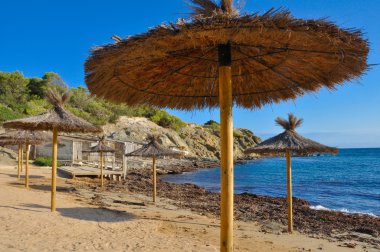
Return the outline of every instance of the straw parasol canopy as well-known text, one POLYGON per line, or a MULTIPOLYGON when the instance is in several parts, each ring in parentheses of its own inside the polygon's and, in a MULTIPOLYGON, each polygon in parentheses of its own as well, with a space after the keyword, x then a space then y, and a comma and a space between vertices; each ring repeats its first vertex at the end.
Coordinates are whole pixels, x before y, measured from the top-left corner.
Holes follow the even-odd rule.
POLYGON ((233 0, 220 0, 220 6, 214 0, 190 0, 191 16, 188 20, 180 19, 174 23, 162 24, 144 33, 122 39, 114 35, 116 43, 95 48, 85 63, 86 82, 90 92, 113 101, 126 103, 130 105, 144 104, 156 107, 163 107, 186 110, 207 108, 219 106, 221 127, 221 228, 220 247, 221 251, 233 251, 233 138, 232 109, 233 105, 248 108, 256 108, 268 104, 296 98, 307 93, 317 91, 322 87, 332 89, 346 81, 355 79, 364 73, 367 68, 368 42, 364 39, 361 31, 356 29, 343 29, 324 19, 308 20, 294 18, 289 12, 281 9, 272 9, 262 15, 258 13, 240 15, 233 5, 233 0))
POLYGON ((157 190, 156 181, 156 157, 167 156, 180 156, 180 152, 169 149, 158 143, 158 136, 150 136, 149 139, 149 143, 145 145, 141 148, 134 151, 125 155, 130 156, 151 157, 153 161, 152 166, 152 173, 153 195, 152 193, 153 198, 153 202, 156 202, 156 194, 157 190))
POLYGON ((290 113, 288 116, 288 120, 278 117, 275 122, 286 130, 284 132, 278 135, 268 139, 253 147, 246 150, 245 153, 248 154, 252 153, 263 154, 277 154, 284 153, 288 150, 292 153, 304 155, 304 154, 321 153, 326 153, 337 154, 339 149, 323 145, 310 139, 304 137, 299 134, 294 130, 302 124, 303 120, 296 117, 290 113))
POLYGON ((39 144, 49 139, 51 137, 44 133, 39 131, 23 130, 12 130, 5 133, 1 134, 0 135, 0 141, 4 140, 4 141, 8 143, 7 145, 11 145, 14 144, 14 145, 30 143, 28 144, 39 144))
POLYGON ((104 142, 105 138, 105 136, 102 136, 99 140, 98 144, 97 145, 92 147, 88 150, 84 150, 83 152, 97 153, 101 154, 99 155, 100 160, 99 161, 100 167, 100 171, 101 185, 103 189, 104 183, 104 179, 103 172, 104 164, 105 160, 103 154, 106 153, 111 153, 115 152, 115 149, 106 145, 104 142))
POLYGON ((109 152, 110 153, 115 152, 115 149, 111 147, 106 145, 104 141, 104 136, 100 138, 97 145, 95 146, 90 147, 90 149, 82 151, 84 152, 101 153, 105 153, 109 152))
POLYGON ((127 156, 131 156, 150 157, 171 156, 177 156, 181 154, 177 151, 172 150, 162 145, 158 142, 158 136, 151 136, 148 138, 150 142, 139 149, 127 154, 127 156))
POLYGON ((292 153, 304 155, 318 152, 319 153, 326 153, 337 154, 339 150, 336 148, 326 146, 309 139, 303 137, 294 130, 303 123, 303 119, 299 119, 290 113, 288 116, 288 120, 278 117, 275 121, 278 125, 282 126, 285 130, 284 132, 261 143, 245 151, 246 154, 254 153, 263 154, 274 154, 276 155, 286 153, 287 179, 287 195, 288 217, 288 232, 293 233, 293 221, 292 198, 292 185, 291 162, 291 155, 292 153))
POLYGON ((355 29, 343 29, 324 19, 308 20, 294 18, 289 12, 281 9, 272 9, 262 15, 258 13, 237 15, 235 11, 225 11, 211 0, 193 0, 193 13, 189 20, 180 19, 175 23, 162 24, 144 33, 121 40, 115 43, 95 48, 85 63, 86 75, 86 82, 90 91, 95 94, 114 101, 135 105, 142 103, 158 107, 166 107, 187 110, 219 106, 218 81, 218 59, 219 45, 229 44, 231 53, 233 100, 237 106, 248 108, 260 107, 266 104, 295 98, 306 93, 317 91, 322 87, 332 89, 346 81, 354 79, 363 74, 367 67, 368 42, 362 38, 362 31, 355 29))
POLYGON ((29 189, 29 151, 30 145, 34 145, 39 144, 45 141, 50 138, 45 133, 36 131, 20 130, 14 130, 6 132, 0 135, 0 145, 18 145, 18 165, 17 176, 19 180, 21 171, 22 173, 23 157, 23 145, 25 144, 26 155, 25 172, 25 187, 29 189))
POLYGON ((52 158, 52 176, 51 199, 51 211, 55 211, 56 207, 56 184, 57 162, 57 158, 58 144, 57 146, 58 131, 67 132, 83 132, 98 133, 103 132, 101 128, 97 127, 78 117, 65 110, 64 105, 71 95, 67 92, 62 95, 59 94, 58 90, 54 89, 49 89, 46 93, 46 99, 53 105, 53 109, 45 113, 36 116, 5 122, 3 125, 4 128, 9 128, 29 130, 49 130, 53 131, 52 158))
POLYGON ((103 131, 99 128, 65 110, 64 105, 70 96, 68 92, 63 94, 62 97, 55 89, 49 89, 46 94, 47 99, 54 107, 49 111, 45 113, 35 116, 11 121, 5 122, 3 125, 4 128, 9 128, 29 130, 53 130, 54 128, 61 132, 79 132, 98 133, 103 131))

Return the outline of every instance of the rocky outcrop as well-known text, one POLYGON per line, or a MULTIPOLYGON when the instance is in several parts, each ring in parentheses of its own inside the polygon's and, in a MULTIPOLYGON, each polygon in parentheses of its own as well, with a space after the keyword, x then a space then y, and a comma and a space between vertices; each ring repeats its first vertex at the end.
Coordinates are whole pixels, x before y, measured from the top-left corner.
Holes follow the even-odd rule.
MULTIPOLYGON (((160 136, 159 140, 164 145, 168 147, 176 147, 188 152, 188 156, 195 157, 213 159, 219 159, 220 155, 220 132, 218 128, 213 128, 206 126, 194 124, 189 124, 177 132, 171 129, 161 127, 148 119, 140 117, 122 117, 114 124, 108 124, 103 127, 106 134, 109 138, 120 140, 127 140, 140 142, 144 142, 150 134, 155 134, 160 136)), ((242 150, 255 145, 261 141, 261 139, 253 134, 250 130, 237 128, 234 131, 234 153, 236 158, 240 159, 245 158, 242 150)))

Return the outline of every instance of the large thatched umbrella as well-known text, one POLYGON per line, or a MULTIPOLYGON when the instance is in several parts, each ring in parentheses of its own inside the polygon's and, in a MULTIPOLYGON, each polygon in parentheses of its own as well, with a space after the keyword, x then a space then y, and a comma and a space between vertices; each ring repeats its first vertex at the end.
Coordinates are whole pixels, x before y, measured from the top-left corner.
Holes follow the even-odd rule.
POLYGON ((337 154, 339 149, 326 146, 309 139, 303 137, 294 130, 302 124, 303 120, 296 117, 292 114, 289 113, 288 120, 278 117, 275 122, 286 130, 283 133, 268 139, 259 144, 254 147, 250 148, 245 151, 246 154, 254 153, 263 154, 274 154, 276 155, 285 153, 286 157, 287 177, 287 194, 288 216, 288 230, 291 234, 293 231, 293 221, 292 198, 292 184, 291 161, 291 154, 305 155, 315 153, 326 153, 337 154))
POLYGON ((103 173, 104 163, 104 159, 103 154, 106 153, 114 153, 115 151, 115 149, 111 147, 106 145, 104 142, 104 137, 105 136, 101 137, 97 145, 92 147, 88 150, 84 150, 83 152, 97 153, 99 153, 100 158, 99 163, 100 161, 100 170, 101 184, 102 189, 104 185, 103 173))
POLYGON ((85 64, 87 85, 92 93, 114 101, 124 102, 130 105, 144 104, 153 106, 187 110, 220 106, 221 140, 221 251, 232 251, 233 247, 233 142, 232 109, 233 104, 250 109, 272 103, 295 98, 306 93, 317 91, 322 87, 333 89, 337 85, 360 76, 367 68, 368 42, 363 39, 361 31, 353 29, 342 29, 330 22, 322 19, 314 20, 305 20, 293 18, 289 12, 281 10, 271 10, 261 16, 257 13, 240 15, 233 7, 232 0, 221 0, 220 6, 211 0, 191 0, 193 12, 189 20, 180 19, 176 22, 158 26, 145 33, 123 39, 115 36, 116 43, 95 48, 85 64))
POLYGON ((0 145, 18 145, 18 180, 20 177, 20 172, 22 172, 23 160, 23 145, 25 144, 26 155, 25 172, 25 187, 29 189, 29 153, 30 145, 34 145, 39 144, 50 138, 47 135, 41 132, 36 131, 22 130, 17 131, 9 131, 0 135, 0 145))
POLYGON ((66 93, 61 96, 57 90, 49 89, 46 94, 46 98, 50 101, 53 106, 53 109, 45 113, 28 118, 9 121, 3 124, 3 128, 11 128, 29 130, 49 130, 53 131, 52 158, 52 176, 51 199, 51 211, 55 211, 56 207, 56 184, 57 162, 57 141, 58 131, 63 132, 87 132, 98 133, 103 131, 101 129, 74 115, 64 109, 64 104, 69 97, 69 93, 66 93))
POLYGON ((153 202, 156 202, 156 159, 157 157, 166 156, 177 156, 181 155, 181 153, 177 151, 172 150, 163 146, 163 145, 159 144, 157 140, 157 136, 151 136, 150 138, 150 142, 139 149, 127 154, 127 156, 135 156, 148 157, 152 157, 152 175, 153 195, 152 193, 153 198, 153 202))

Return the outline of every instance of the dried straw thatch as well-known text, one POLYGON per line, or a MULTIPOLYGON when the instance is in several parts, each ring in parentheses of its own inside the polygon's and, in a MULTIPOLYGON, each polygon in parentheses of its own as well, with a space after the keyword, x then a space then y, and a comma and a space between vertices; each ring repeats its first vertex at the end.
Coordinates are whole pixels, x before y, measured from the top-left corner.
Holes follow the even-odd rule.
POLYGON ((171 156, 180 156, 181 154, 180 152, 169 149, 158 143, 158 137, 156 136, 151 136, 149 140, 150 140, 150 142, 139 149, 127 154, 127 156, 133 156, 150 157, 171 156))
POLYGON ((29 130, 52 130, 55 128, 61 132, 90 132, 95 133, 102 132, 102 129, 99 128, 76 116, 72 114, 64 109, 64 104, 68 99, 70 94, 66 93, 60 96, 57 91, 51 89, 46 93, 46 97, 48 100, 54 107, 53 109, 45 113, 36 116, 5 122, 3 125, 4 128, 9 128, 29 130))
POLYGON ((266 140, 254 147, 250 148, 245 151, 246 154, 252 153, 265 154, 275 154, 284 153, 288 150, 294 153, 300 154, 321 153, 328 153, 337 154, 339 149, 335 148, 326 146, 304 137, 299 134, 294 130, 302 124, 303 120, 296 118, 293 114, 289 114, 288 120, 281 118, 276 118, 276 123, 284 128, 285 130, 284 132, 278 135, 273 137, 266 140))
POLYGON ((49 136, 45 133, 38 131, 18 130, 20 131, 14 130, 13 130, 0 135, 0 145, 5 144, 3 145, 8 145, 29 144, 33 144, 31 145, 39 144, 45 141, 51 140, 51 137, 49 136))
POLYGON ((324 19, 308 20, 294 18, 288 11, 273 9, 262 15, 257 13, 240 15, 231 6, 231 0, 223 0, 221 8, 213 0, 192 0, 192 17, 188 20, 180 20, 176 22, 158 26, 145 33, 129 37, 116 43, 95 48, 85 63, 86 83, 92 93, 117 102, 124 102, 130 105, 143 104, 187 110, 196 108, 215 107, 219 105, 218 60, 218 46, 222 44, 230 44, 232 52, 232 72, 233 100, 237 106, 249 108, 260 107, 267 104, 295 98, 306 93, 317 91, 322 87, 332 89, 346 81, 354 79, 363 74, 368 67, 366 62, 369 49, 361 31, 354 29, 343 29, 324 19))
POLYGON ((104 141, 104 137, 105 136, 101 137, 97 145, 92 147, 88 150, 84 150, 83 152, 98 153, 102 152, 103 153, 111 153, 115 152, 115 149, 111 147, 106 145, 104 141))

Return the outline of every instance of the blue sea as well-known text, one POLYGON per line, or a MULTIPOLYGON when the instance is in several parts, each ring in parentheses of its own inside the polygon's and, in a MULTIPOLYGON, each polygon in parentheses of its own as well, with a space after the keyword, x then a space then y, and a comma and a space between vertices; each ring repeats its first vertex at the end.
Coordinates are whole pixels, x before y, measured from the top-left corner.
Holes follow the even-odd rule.
MULTIPOLYGON (((341 149, 337 156, 328 155, 308 157, 292 157, 293 196, 309 201, 313 209, 325 209, 353 213, 361 213, 380 216, 380 148, 365 148, 361 149, 341 149)), ((266 158, 257 160, 241 165, 236 165, 234 170, 235 182, 235 193, 245 192, 262 195, 286 197, 286 165, 285 158, 266 158)), ((193 183, 214 192, 220 192, 220 175, 219 168, 204 169, 176 175, 166 175, 162 177, 163 181, 178 183, 193 183)))

